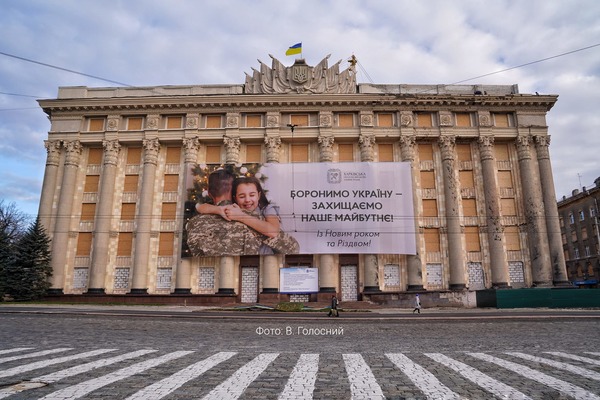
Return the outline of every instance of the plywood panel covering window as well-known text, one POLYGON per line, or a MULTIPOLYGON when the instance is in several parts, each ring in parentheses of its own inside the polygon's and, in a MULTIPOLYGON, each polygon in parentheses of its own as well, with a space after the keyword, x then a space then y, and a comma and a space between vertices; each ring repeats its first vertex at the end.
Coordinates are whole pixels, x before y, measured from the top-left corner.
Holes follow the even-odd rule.
POLYGON ((308 145, 306 144, 297 144, 291 146, 291 162, 308 162, 308 145))
POLYGON ((166 129, 180 129, 182 126, 182 120, 183 120, 182 116, 167 116, 166 119, 166 129))
POLYGON ((124 203, 122 204, 121 213, 121 220, 126 221, 130 221, 134 220, 135 216, 136 208, 136 203, 124 203))
POLYGON ((506 216, 516 216, 517 214, 516 206, 515 201, 513 198, 502 198, 504 199, 500 199, 501 213, 501 215, 506 216))
POLYGON ((84 188, 84 192, 89 193, 94 193, 98 192, 99 182, 99 176, 97 175, 87 175, 85 181, 84 188))
POLYGON ((464 170, 466 171, 459 171, 459 176, 460 184, 462 188, 474 188, 474 180, 473 171, 469 170, 464 170))
POLYGON ((261 161, 262 150, 262 146, 260 145, 247 145, 246 148, 246 162, 253 163, 260 163, 261 161))
POLYGON ((143 122, 143 118, 141 117, 129 117, 127 120, 127 130, 142 130, 143 122))
POLYGON ((88 131, 102 131, 104 130, 104 126, 105 120, 104 118, 90 118, 89 121, 88 131))
POLYGON ((495 159, 498 161, 508 161, 509 159, 509 155, 508 146, 509 145, 500 143, 500 144, 496 143, 495 145, 494 143, 494 151, 495 159))
POLYGON ((159 256, 170 256, 174 254, 174 232, 161 232, 159 235, 159 256))
POLYGON ((142 148, 138 147, 129 147, 127 150, 127 164, 130 165, 139 165, 141 161, 142 148))
POLYGON ((133 233, 127 232, 120 232, 118 237, 117 256, 126 257, 131 255, 132 251, 133 237, 133 233))
POLYGON ((292 125, 301 126, 309 126, 309 116, 306 114, 294 114, 290 115, 290 122, 292 125))
POLYGON ((418 149, 419 157, 421 161, 432 161, 433 159, 433 148, 431 144, 422 143, 424 144, 418 144, 418 149))
POLYGON ((163 203, 162 206, 161 215, 161 219, 164 220, 174 220, 176 219, 177 209, 177 203, 163 203))
POLYGON ((354 161, 354 152, 353 145, 351 144, 339 144, 338 146, 339 160, 341 162, 350 162, 354 161))
POLYGON ((512 175, 511 171, 498 171, 498 184, 500 188, 513 188, 512 175))
POLYGON ((213 129, 217 129, 222 127, 222 116, 220 115, 210 115, 206 116, 206 128, 213 129))
POLYGON ((434 171, 421 171, 421 187, 424 189, 433 189, 436 187, 435 180, 435 175, 434 171))
POLYGON ((341 127, 347 128, 348 127, 353 127, 354 125, 354 114, 344 113, 343 114, 339 114, 337 115, 338 119, 338 126, 341 127))
POLYGON ((137 192, 138 188, 139 175, 126 175, 124 181, 124 192, 137 192))
POLYGON ((93 221, 95 216, 96 204, 94 203, 84 203, 82 204, 81 217, 81 221, 93 221))
POLYGON ((78 236, 76 252, 76 256, 89 256, 91 252, 92 238, 92 232, 80 232, 78 236))
POLYGON ((435 199, 424 199, 423 202, 423 216, 426 217, 437 217, 438 215, 437 202, 435 199))
POLYGON ((206 163, 220 163, 221 161, 221 147, 219 146, 207 146, 206 151, 206 163))
POLYGON ((510 121, 509 114, 507 113, 493 113, 492 116, 493 114, 494 125, 497 127, 509 127, 510 125, 510 121))
POLYGON ((261 127, 262 125, 262 116, 259 114, 252 114, 250 115, 246 115, 246 127, 261 127))
POLYGON ((468 226, 464 227, 466 246, 467 252, 479 252, 481 251, 479 235, 479 227, 475 226, 468 226))
POLYGON ((166 174, 168 175, 164 175, 164 186, 163 191, 166 192, 177 192, 178 190, 179 176, 175 174, 166 174))
POLYGON ((420 127, 432 127, 433 125, 433 121, 432 117, 433 117, 432 113, 424 112, 420 112, 416 114, 417 118, 417 126, 420 127))
POLYGON ((472 159, 471 146, 470 144, 457 144, 456 147, 457 156, 459 161, 471 161, 472 159))
POLYGON ((391 113, 378 113, 377 116, 377 123, 379 127, 393 127, 393 114, 391 113))
POLYGON ((439 229, 435 228, 425 228, 424 231, 425 247, 427 252, 440 252, 440 240, 439 229))
POLYGON ((504 226, 504 232, 506 243, 506 251, 516 251, 521 250, 520 244, 518 226, 504 226))
POLYGON ((167 150, 166 159, 166 163, 169 164, 179 164, 180 162, 181 151, 181 147, 168 147, 167 150))
POLYGON ((394 160, 394 153, 393 144, 379 144, 377 145, 378 149, 378 160, 381 162, 393 162, 394 160))
POLYGON ((469 113, 457 113, 455 114, 456 122, 456 126, 459 127, 468 127, 472 126, 471 119, 471 114, 469 113))
POLYGON ((98 165, 102 163, 102 159, 103 151, 101 148, 91 148, 89 149, 88 158, 88 165, 98 165))
POLYGON ((477 211, 476 200, 474 199, 463 199, 462 202, 463 211, 463 215, 467 217, 473 217, 477 216, 477 211))

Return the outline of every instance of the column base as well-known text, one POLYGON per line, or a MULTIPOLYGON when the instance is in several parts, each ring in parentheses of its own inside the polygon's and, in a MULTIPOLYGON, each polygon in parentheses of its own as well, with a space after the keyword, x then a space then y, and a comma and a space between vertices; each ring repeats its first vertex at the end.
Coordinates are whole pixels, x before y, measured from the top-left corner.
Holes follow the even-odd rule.
POLYGON ((235 290, 232 288, 219 288, 217 294, 224 294, 231 295, 235 295, 235 290))
POLYGON ((279 294, 279 290, 276 288, 263 288, 261 294, 279 294))
POLYGON ((65 294, 64 293, 62 288, 51 288, 47 290, 47 295, 54 296, 61 295, 65 294))
POLYGON ((535 281, 532 283, 532 287, 544 288, 548 288, 553 287, 553 286, 552 282, 548 281, 535 281))
POLYGON ((423 291, 425 290, 423 285, 408 285, 407 290, 408 291, 423 291))
POLYGON ((454 290, 456 291, 461 290, 465 290, 467 289, 466 284, 450 284, 449 287, 450 290, 454 290))
POLYGON ((174 293, 175 294, 179 294, 183 295, 187 294, 191 294, 191 289, 189 288, 175 288, 174 293))
POLYGON ((363 293, 380 293, 382 292, 379 287, 380 286, 364 286, 363 293))
POLYGON ((512 287, 506 282, 498 282, 494 283, 493 281, 492 286, 492 288, 497 289, 511 289, 512 287))
POLYGON ((323 287, 319 288, 319 293, 336 293, 336 288, 334 287, 323 287))
POLYGON ((102 295, 106 294, 104 288, 88 288, 86 294, 93 295, 102 295))
POLYGON ((554 281, 553 283, 555 287, 562 288, 572 288, 573 286, 573 284, 569 281, 554 281))
POLYGON ((147 295, 148 293, 147 288, 140 289, 136 288, 137 289, 131 289, 129 293, 126 294, 133 295, 147 295))

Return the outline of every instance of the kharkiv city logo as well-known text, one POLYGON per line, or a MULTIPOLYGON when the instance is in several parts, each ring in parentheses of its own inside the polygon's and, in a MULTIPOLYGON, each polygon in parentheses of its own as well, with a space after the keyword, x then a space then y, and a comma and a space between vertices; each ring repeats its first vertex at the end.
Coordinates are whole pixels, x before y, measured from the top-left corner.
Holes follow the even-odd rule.
POLYGON ((328 183, 341 183, 342 179, 342 175, 341 170, 337 169, 329 169, 327 172, 327 179, 328 183))

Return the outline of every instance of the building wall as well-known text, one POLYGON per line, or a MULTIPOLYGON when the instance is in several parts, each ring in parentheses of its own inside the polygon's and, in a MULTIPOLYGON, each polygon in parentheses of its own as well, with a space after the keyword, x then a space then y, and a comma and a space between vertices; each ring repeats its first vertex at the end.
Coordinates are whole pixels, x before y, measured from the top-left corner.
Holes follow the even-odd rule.
POLYGON ((555 192, 547 158, 549 138, 544 116, 556 100, 556 96, 514 95, 514 87, 489 88, 493 95, 455 93, 390 95, 380 86, 367 85, 351 95, 243 95, 238 86, 224 87, 104 89, 61 88, 57 99, 39 101, 52 123, 46 143, 48 154, 39 215, 53 238, 53 290, 66 293, 174 293, 211 294, 230 287, 239 295, 242 273, 240 265, 259 267, 259 291, 274 292, 278 287, 278 269, 290 265, 312 265, 324 271, 321 281, 324 291, 342 291, 342 266, 357 265, 357 293, 415 290, 454 290, 511 287, 550 286, 567 280, 564 260, 552 263, 554 252, 563 256, 562 246, 547 235, 547 215, 557 215, 556 203, 549 203, 547 194, 555 192), (281 162, 324 162, 383 162, 406 161, 412 164, 417 254, 357 255, 351 260, 337 255, 265 256, 252 260, 236 257, 180 258, 186 194, 184 173, 194 163, 281 162))

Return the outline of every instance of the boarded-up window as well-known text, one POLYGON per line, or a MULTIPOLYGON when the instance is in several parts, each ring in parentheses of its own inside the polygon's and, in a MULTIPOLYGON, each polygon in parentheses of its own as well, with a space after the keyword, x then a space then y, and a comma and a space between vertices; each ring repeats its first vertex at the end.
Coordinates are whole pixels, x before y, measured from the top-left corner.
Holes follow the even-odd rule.
POLYGON ((456 122, 456 126, 459 127, 468 127, 472 126, 471 119, 471 114, 469 113, 457 113, 455 114, 456 122))
POLYGON ((433 189, 436 187, 435 182, 435 175, 434 171, 421 171, 421 187, 424 189, 433 189))
POLYGON ((391 113, 378 113, 377 116, 377 125, 380 127, 393 127, 393 114, 391 113))
POLYGON ((433 159, 433 148, 431 144, 420 144, 419 143, 418 148, 419 157, 421 161, 432 161, 433 159))
POLYGON ((129 117, 127 120, 127 130, 141 130, 142 128, 143 122, 143 118, 141 117, 129 117))
POLYGON ((138 184, 139 176, 137 175, 126 175, 124 181, 124 192, 137 192, 138 188, 138 184))
POLYGON ((394 152, 393 145, 391 144, 378 144, 378 158, 379 162, 393 162, 394 160, 394 152))
POLYGON ((166 129, 180 129, 182 126, 182 119, 184 119, 180 116, 167 116, 166 119, 166 129))
POLYGON ((507 226, 503 228, 506 242, 506 247, 507 251, 516 251, 521 250, 520 244, 518 226, 507 226))
POLYGON ((498 171, 498 184, 500 188, 512 188, 513 186, 512 179, 512 175, 511 171, 498 171))
POLYGON ((440 240, 439 229, 435 228, 425 228, 424 231, 425 247, 427 252, 440 252, 440 240))
POLYGON ((92 232, 80 232, 78 236, 76 252, 76 256, 89 256, 91 252, 92 238, 92 232))
POLYGON ((118 238, 117 256, 125 257, 127 256, 131 256, 132 250, 133 237, 133 233, 125 232, 120 232, 118 238))
POLYGON ((180 162, 181 148, 179 147, 168 147, 167 150, 166 159, 166 163, 169 164, 179 164, 180 162))
POLYGON ((433 125, 432 113, 422 112, 416 114, 417 118, 417 126, 420 127, 432 127, 433 125))
POLYGON ((469 170, 464 170, 466 171, 459 171, 459 176, 460 184, 462 188, 474 188, 474 182, 473 171, 469 170))
POLYGON ((353 127, 354 125, 354 115, 352 114, 345 113, 343 114, 339 114, 337 115, 338 119, 338 126, 341 127, 353 127))
POLYGON ((221 147, 219 146, 207 146, 206 151, 206 163, 220 163, 221 161, 221 147))
POLYGON ((166 192, 176 192, 178 191, 179 175, 173 174, 166 174, 168 175, 164 175, 164 186, 163 191, 166 192))
POLYGON ((263 116, 254 114, 252 115, 247 115, 246 118, 246 127, 261 127, 262 125, 262 117, 263 116))
POLYGON ((134 147, 129 147, 127 151, 127 164, 130 165, 139 165, 141 160, 142 148, 134 147))
POLYGON ((423 202, 423 216, 426 217, 437 217, 438 215, 437 202, 435 199, 425 199, 421 202, 423 202))
POLYGON ((81 217, 81 221, 93 221, 95 216, 96 204, 94 203, 83 203, 82 206, 81 217))
POLYGON ((122 204, 121 213, 121 220, 125 221, 129 221, 134 220, 135 216, 136 208, 136 203, 124 203, 122 204))
POLYGON ((308 162, 308 145, 306 144, 299 144, 297 145, 292 145, 291 148, 291 162, 308 162))
POLYGON ((91 131, 103 131, 104 129, 105 118, 90 118, 89 121, 89 126, 88 130, 91 131))
POLYGON ((492 116, 493 114, 494 125, 497 127, 509 127, 510 125, 510 121, 509 114, 507 113, 493 113, 492 116))
POLYGON ((175 220, 176 218, 177 207, 177 203, 163 203, 162 206, 161 215, 161 219, 164 220, 175 220))
POLYGON ((471 147, 469 144, 457 144, 456 147, 457 156, 459 161, 470 161, 472 160, 471 147))
POLYGON ((515 200, 512 198, 502 198, 504 199, 500 199, 501 213, 504 216, 516 216, 517 214, 515 200))
POLYGON ((479 236, 479 227, 475 226, 468 226, 464 227, 466 246, 467 252, 480 252, 481 250, 479 236))
POLYGON ((89 193, 93 193, 98 192, 99 182, 99 176, 97 175, 87 175, 85 180, 84 191, 84 192, 89 193))
POLYGON ((290 124, 298 126, 309 126, 309 116, 306 114, 293 114, 291 115, 290 116, 290 124))
POLYGON ((161 232, 159 235, 159 256, 170 256, 174 254, 174 232, 161 232))
POLYGON ((467 217, 473 217, 477 216, 477 211, 476 200, 474 199, 463 199, 462 202, 463 211, 463 215, 467 217))
POLYGON ((508 145, 506 144, 495 144, 494 147, 494 151, 495 157, 497 161, 507 161, 509 160, 509 156, 508 145))
POLYGON ((260 145, 247 145, 246 148, 246 162, 253 163, 260 163, 261 161, 262 150, 262 146, 260 145))
POLYGON ((222 116, 220 115, 210 115, 206 116, 206 128, 213 129, 221 128, 222 124, 222 116))
POLYGON ((97 165, 101 164, 102 160, 103 150, 100 148, 91 148, 89 149, 88 158, 88 164, 91 165, 97 165))
POLYGON ((339 157, 339 161, 341 162, 350 161, 348 162, 354 161, 353 146, 352 144, 339 144, 338 147, 339 157))

